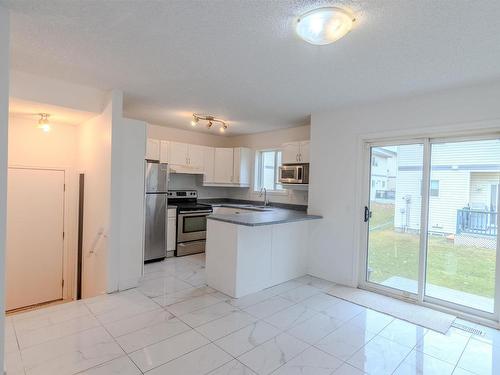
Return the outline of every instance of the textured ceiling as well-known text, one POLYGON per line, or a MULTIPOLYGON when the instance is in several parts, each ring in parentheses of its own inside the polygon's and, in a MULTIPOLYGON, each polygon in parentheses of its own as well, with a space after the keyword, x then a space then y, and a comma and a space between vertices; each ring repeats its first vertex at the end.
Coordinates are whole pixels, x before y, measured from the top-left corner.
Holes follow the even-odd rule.
POLYGON ((34 124, 40 119, 39 113, 47 113, 51 116, 49 118, 51 123, 57 123, 71 125, 77 125, 97 115, 96 113, 77 110, 65 107, 44 104, 10 97, 9 102, 9 114, 16 117, 32 119, 34 124))
POLYGON ((210 113, 228 120, 232 125, 228 134, 257 132, 307 123, 311 112, 394 96, 407 95, 500 78, 500 0, 366 0, 341 2, 264 0, 161 1, 79 0, 66 1, 38 0, 1 0, 12 10, 12 68, 104 89, 123 89, 126 115, 154 123, 187 128, 191 112, 210 113), (293 26, 296 17, 306 11, 325 4, 347 7, 355 12, 357 20, 353 31, 337 43, 320 47, 307 44, 296 37, 293 26))

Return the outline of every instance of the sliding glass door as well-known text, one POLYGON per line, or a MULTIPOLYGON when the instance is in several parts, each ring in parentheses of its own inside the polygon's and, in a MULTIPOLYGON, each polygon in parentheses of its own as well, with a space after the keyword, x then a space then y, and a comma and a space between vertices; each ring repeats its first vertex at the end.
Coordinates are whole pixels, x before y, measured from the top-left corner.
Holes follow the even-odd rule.
POLYGON ((497 277, 498 226, 499 218, 498 210, 500 175, 500 139, 489 138, 454 141, 439 139, 424 139, 420 142, 383 145, 369 145, 369 177, 367 193, 368 197, 363 219, 367 224, 367 248, 364 264, 362 285, 409 298, 479 315, 499 318, 495 303, 499 291, 495 289, 497 277))
POLYGON ((369 207, 365 208, 366 214, 365 219, 368 223, 368 236, 367 281, 381 286, 417 295, 418 285, 420 242, 419 235, 422 203, 421 194, 421 189, 423 165, 423 144, 409 144, 407 145, 395 145, 371 148, 370 163, 370 194, 369 207))
POLYGON ((500 142, 496 140, 480 140, 481 141, 435 143, 431 145, 429 207, 425 295, 443 301, 487 312, 494 313, 495 278, 496 270, 497 245, 498 185, 500 178, 500 142))

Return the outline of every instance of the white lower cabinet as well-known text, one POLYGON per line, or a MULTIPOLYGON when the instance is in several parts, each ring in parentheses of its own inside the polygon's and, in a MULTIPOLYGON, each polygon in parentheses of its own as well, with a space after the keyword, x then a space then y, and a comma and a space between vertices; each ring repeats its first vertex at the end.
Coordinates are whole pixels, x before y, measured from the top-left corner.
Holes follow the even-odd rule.
POLYGON ((207 285, 235 298, 239 298, 302 276, 307 273, 307 258, 309 223, 305 221, 257 226, 246 226, 208 219, 207 224, 206 267, 207 285))
POLYGON ((176 232, 177 228, 176 227, 177 222, 176 209, 174 208, 170 208, 168 209, 167 220, 167 251, 175 251, 176 247, 176 232))

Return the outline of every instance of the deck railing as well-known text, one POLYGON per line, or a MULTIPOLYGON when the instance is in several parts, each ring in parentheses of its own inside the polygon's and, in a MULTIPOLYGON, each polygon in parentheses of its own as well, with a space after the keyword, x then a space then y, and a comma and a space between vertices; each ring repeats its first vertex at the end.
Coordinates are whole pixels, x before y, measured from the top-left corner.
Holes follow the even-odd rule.
POLYGON ((496 236, 498 231, 497 212, 489 211, 483 211, 467 209, 459 209, 457 212, 457 217, 456 234, 470 234, 490 236, 496 236))

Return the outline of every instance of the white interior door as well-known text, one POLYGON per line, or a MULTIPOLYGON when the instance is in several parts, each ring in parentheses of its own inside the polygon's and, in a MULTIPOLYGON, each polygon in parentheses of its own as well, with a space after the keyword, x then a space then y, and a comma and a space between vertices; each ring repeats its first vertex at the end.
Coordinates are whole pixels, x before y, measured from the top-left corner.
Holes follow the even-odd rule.
POLYGON ((64 203, 64 171, 39 169, 9 168, 8 175, 7 239, 6 262, 6 309, 9 310, 55 300, 62 299, 63 261, 64 203))

